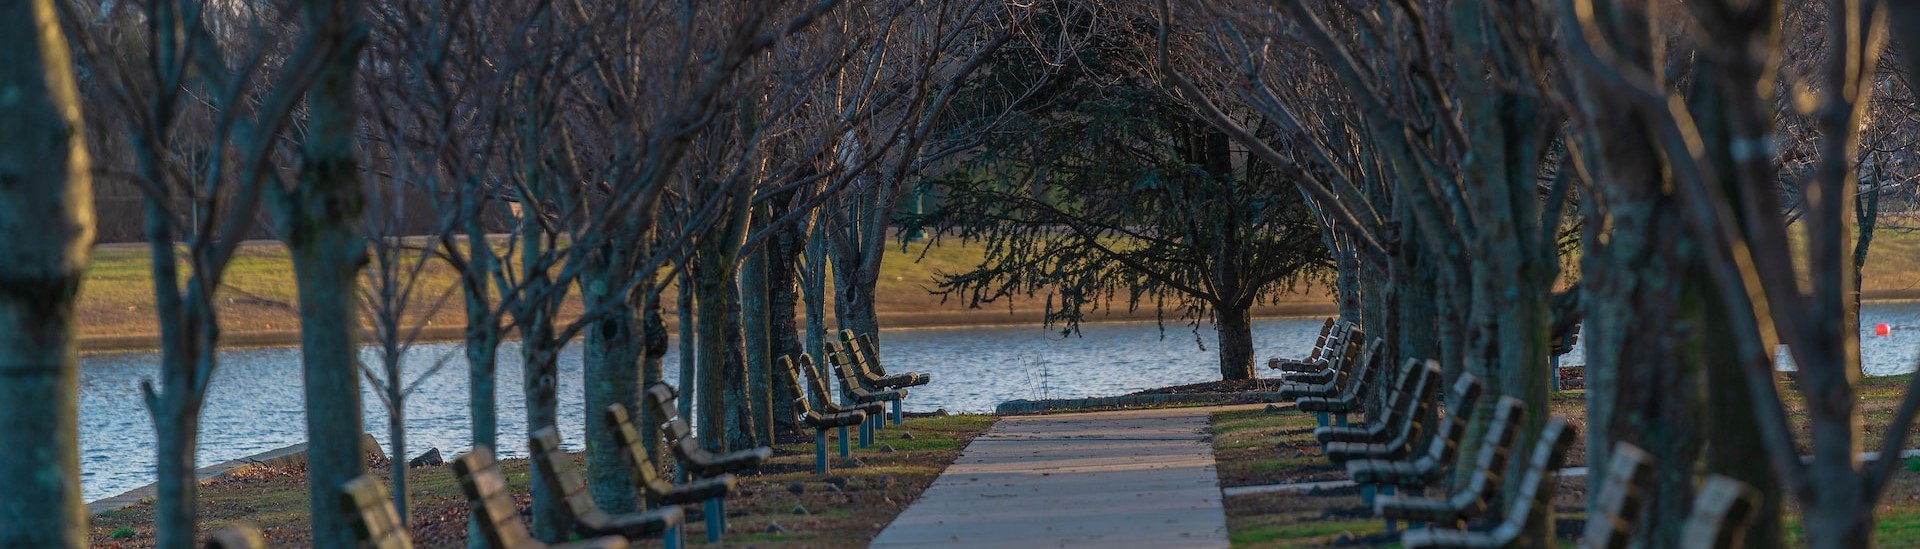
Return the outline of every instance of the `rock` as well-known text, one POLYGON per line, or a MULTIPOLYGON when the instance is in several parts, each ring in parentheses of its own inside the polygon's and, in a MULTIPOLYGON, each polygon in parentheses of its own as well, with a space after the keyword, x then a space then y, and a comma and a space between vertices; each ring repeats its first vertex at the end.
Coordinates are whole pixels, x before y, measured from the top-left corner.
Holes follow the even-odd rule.
POLYGON ((889 444, 882 444, 879 449, 880 452, 887 453, 896 452, 897 450, 889 444))
POLYGON ((1310 457, 1305 451, 1301 450, 1294 450, 1292 457, 1297 459, 1310 457))
POLYGON ((1263 410, 1264 413, 1277 413, 1283 410, 1276 405, 1272 404, 1267 404, 1263 410))
POLYGON ((851 457, 851 456, 844 459, 839 466, 843 468, 859 468, 867 466, 863 461, 856 457, 851 457))
POLYGON ((445 464, 440 452, 437 448, 431 448, 421 455, 408 461, 409 468, 415 468, 427 466, 444 466, 445 464))
POLYGON ((783 526, 776 522, 770 522, 765 530, 766 533, 786 533, 787 531, 783 526))
POLYGON ((803 494, 806 490, 805 485, 799 482, 795 482, 790 484, 787 488, 788 491, 794 494, 803 494))
POLYGON ((889 475, 882 475, 873 481, 873 483, 875 488, 884 490, 892 487, 895 483, 894 478, 889 475))
POLYGON ((802 505, 797 505, 792 509, 791 513, 795 515, 809 515, 810 511, 802 505))
POLYGON ((849 478, 842 476, 829 476, 822 480, 828 485, 836 491, 844 490, 847 486, 849 482, 849 478))
POLYGON ((916 437, 910 432, 902 432, 901 438, 905 440, 914 440, 916 437))
POLYGON ((1340 546, 1351 545, 1356 543, 1356 536, 1351 532, 1342 532, 1332 541, 1333 545, 1340 546))
POLYGON ((951 414, 944 408, 940 408, 930 414, 930 417, 943 417, 948 416, 951 414))

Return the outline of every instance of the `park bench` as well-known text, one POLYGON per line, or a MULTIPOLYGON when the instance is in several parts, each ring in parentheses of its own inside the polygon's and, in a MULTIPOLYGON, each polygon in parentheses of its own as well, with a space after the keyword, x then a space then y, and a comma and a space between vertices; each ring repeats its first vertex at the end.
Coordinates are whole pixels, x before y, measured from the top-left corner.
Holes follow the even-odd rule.
POLYGON ((1502 522, 1485 531, 1471 531, 1436 528, 1409 531, 1401 537, 1405 549, 1503 549, 1520 547, 1525 540, 1523 532, 1545 530, 1552 538, 1550 512, 1557 481, 1555 474, 1574 438, 1574 430, 1564 419, 1556 417, 1551 420, 1542 431, 1532 453, 1518 491, 1508 504, 1508 512, 1502 522))
POLYGON ((1489 501, 1499 493, 1504 475, 1525 414, 1523 402, 1511 397, 1501 397, 1495 407, 1495 412, 1482 439, 1467 481, 1444 498, 1410 497, 1384 498, 1377 503, 1376 510, 1383 518, 1419 522, 1457 529, 1464 528, 1467 520, 1485 513, 1489 501))
MULTIPOLYGON (((796 365, 803 373, 819 408, 825 413, 842 413, 855 410, 862 411, 869 418, 884 413, 884 403, 874 403, 843 405, 834 399, 832 389, 828 377, 808 354, 801 353, 796 365)), ((859 445, 862 449, 871 445, 873 434, 870 423, 861 423, 859 445)), ((849 453, 846 447, 848 436, 847 427, 840 427, 841 457, 847 457, 849 453)))
POLYGON ((1716 474, 1709 476, 1697 493, 1687 520, 1682 527, 1681 547, 1708 549, 1737 549, 1743 546, 1746 528, 1754 517, 1760 497, 1759 493, 1749 485, 1730 477, 1716 474))
MULTIPOLYGON (((629 470, 630 482, 637 493, 642 495, 650 508, 685 505, 727 497, 737 488, 737 478, 731 474, 724 474, 679 485, 674 484, 659 472, 648 458, 642 435, 632 422, 623 404, 615 403, 607 407, 604 416, 619 446, 623 462, 629 470)), ((676 524, 665 533, 665 546, 679 546, 681 525, 676 524)))
POLYGON ((1327 383, 1338 377, 1339 373, 1350 365, 1359 352, 1361 340, 1348 337, 1341 337, 1330 340, 1325 349, 1316 360, 1320 368, 1313 371, 1299 371, 1283 372, 1280 377, 1286 384, 1310 385, 1327 383))
POLYGON ((1470 374, 1462 374, 1453 386, 1453 398, 1448 401, 1447 413, 1430 439, 1427 451, 1411 459, 1395 460, 1366 459, 1350 460, 1345 465, 1350 478, 1357 484, 1407 489, 1420 489, 1435 483, 1454 460, 1483 389, 1478 379, 1470 374))
POLYGON ((463 493, 469 501, 469 506, 485 545, 492 549, 537 549, 551 547, 558 549, 624 549, 629 546, 627 540, 615 535, 556 545, 549 545, 533 538, 521 518, 519 510, 512 501, 507 483, 490 448, 477 445, 473 450, 453 461, 452 468, 463 493))
POLYGON ((1280 376, 1285 379, 1289 374, 1314 371, 1324 366, 1325 352, 1331 347, 1334 340, 1334 320, 1330 317, 1323 325, 1305 358, 1270 358, 1268 364, 1269 369, 1281 371, 1280 376))
POLYGON ((372 549, 409 549, 413 547, 410 535, 392 503, 388 492, 379 478, 369 474, 354 478, 342 486, 342 502, 354 535, 360 546, 372 549))
POLYGON ((1366 423, 1358 425, 1332 426, 1319 427, 1314 430, 1315 438, 1324 451, 1328 445, 1336 443, 1361 444, 1387 442, 1407 418, 1402 413, 1404 409, 1415 404, 1414 399, 1418 397, 1427 372, 1418 360, 1409 359, 1396 377, 1383 413, 1368 415, 1366 423))
MULTIPOLYGON (((887 375, 880 363, 875 341, 870 334, 855 335, 851 330, 842 330, 840 334, 847 351, 854 355, 850 361, 855 370, 870 388, 885 389, 900 389, 924 385, 930 382, 930 376, 924 373, 910 372, 892 375, 887 375)), ((903 421, 902 400, 894 400, 892 404, 892 421, 896 426, 903 421)))
MULTIPOLYGON (((850 352, 831 342, 826 342, 824 352, 828 355, 830 366, 839 382, 842 396, 849 402, 857 405, 878 404, 883 406, 890 402, 896 405, 908 395, 907 390, 903 388, 889 389, 871 388, 864 386, 864 381, 854 372, 852 364, 854 357, 850 352)), ((884 417, 869 416, 868 422, 864 424, 876 429, 880 428, 885 424, 884 417)))
MULTIPOLYGON (((642 399, 661 423, 662 431, 681 471, 686 475, 683 479, 716 478, 722 475, 755 469, 771 457, 771 448, 763 446, 717 454, 706 449, 694 437, 690 426, 680 417, 674 404, 675 395, 672 387, 664 383, 656 383, 644 391, 642 399)), ((724 498, 706 499, 703 516, 706 523, 708 540, 715 540, 726 531, 724 498)))
POLYGON ((841 431, 840 448, 843 457, 848 453, 846 431, 848 426, 861 425, 867 420, 868 412, 861 410, 831 410, 824 413, 811 405, 809 391, 802 385, 799 372, 791 359, 784 356, 778 359, 778 368, 794 394, 799 395, 794 400, 794 413, 801 422, 815 431, 816 456, 815 473, 825 475, 829 469, 826 450, 828 431, 837 428, 841 431))
POLYGON ((1323 353, 1333 339, 1336 332, 1336 327, 1345 327, 1345 322, 1338 322, 1330 316, 1323 323, 1315 342, 1308 355, 1304 359, 1274 358, 1270 359, 1268 365, 1270 369, 1282 370, 1284 372, 1301 372, 1312 371, 1321 367, 1319 363, 1323 353))
POLYGON ((561 448, 557 429, 550 426, 534 432, 530 438, 531 461, 555 499, 562 514, 571 525, 570 530, 588 536, 618 535, 631 541, 657 535, 663 535, 683 520, 683 513, 678 506, 669 506, 649 511, 617 514, 609 513, 599 508, 590 491, 588 484, 575 465, 572 457, 561 448))
MULTIPOLYGON (((1346 426, 1348 414, 1358 410, 1362 401, 1371 389, 1375 376, 1372 371, 1384 360, 1384 340, 1376 339, 1368 344, 1366 352, 1345 376, 1336 393, 1330 395, 1302 396, 1292 399, 1299 410, 1315 413, 1318 425, 1324 427, 1329 425, 1328 415, 1338 414, 1337 426, 1346 426)), ((1282 398, 1287 396, 1283 390, 1282 398)))
POLYGON ((1598 516, 1589 513, 1581 545, 1584 549, 1625 549, 1630 545, 1635 524, 1641 515, 1646 493, 1652 485, 1654 457, 1631 443, 1620 441, 1614 444, 1598 499, 1598 516))
POLYGON ((1354 344, 1341 343, 1338 351, 1327 354, 1320 359, 1325 366, 1320 372, 1295 374, 1285 377, 1276 391, 1280 400, 1295 400, 1306 397, 1328 397, 1337 395, 1349 380, 1354 366, 1357 362, 1355 358, 1360 356, 1358 347, 1354 344))
MULTIPOLYGON (((1363 495, 1370 496, 1375 492, 1387 494, 1411 490, 1417 493, 1440 480, 1448 465, 1453 462, 1482 390, 1482 386, 1474 375, 1463 373, 1454 385, 1446 418, 1440 422, 1424 453, 1406 458, 1386 459, 1354 459, 1346 461, 1345 466, 1352 481, 1363 487, 1363 495)), ((1397 519, 1388 517, 1386 527, 1390 535, 1397 528, 1397 519)))
POLYGON ((656 383, 643 393, 643 400, 661 422, 661 426, 678 466, 693 476, 707 478, 754 469, 771 457, 771 449, 765 446, 744 449, 723 454, 717 454, 707 450, 694 438, 690 427, 678 414, 674 402, 675 396, 672 388, 664 383, 656 383))
POLYGON ((1419 372, 1407 374, 1419 378, 1412 391, 1403 391, 1399 396, 1401 402, 1387 410, 1385 424, 1392 425, 1392 437, 1384 441, 1329 441, 1323 448, 1325 456, 1332 462, 1343 465, 1349 461, 1360 459, 1400 460, 1412 455, 1414 448, 1425 436, 1435 403, 1442 374, 1438 362, 1431 360, 1421 363, 1410 359, 1408 368, 1419 372))
MULTIPOLYGON (((261 532, 255 527, 244 524, 234 524, 217 531, 210 536, 202 546, 206 549, 265 549, 267 545, 261 532)), ((385 549, 384 546, 375 549, 385 549)))

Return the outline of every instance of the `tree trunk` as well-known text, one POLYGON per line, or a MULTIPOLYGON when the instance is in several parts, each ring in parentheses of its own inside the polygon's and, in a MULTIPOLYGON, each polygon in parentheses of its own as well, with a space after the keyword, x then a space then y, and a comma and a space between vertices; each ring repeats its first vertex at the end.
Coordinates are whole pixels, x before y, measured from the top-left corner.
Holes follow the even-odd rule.
POLYGON ((687 263, 681 271, 676 283, 679 342, 679 390, 681 396, 677 399, 678 413, 685 421, 693 422, 693 407, 698 393, 697 340, 695 313, 695 297, 698 289, 692 283, 697 262, 689 258, 680 260, 687 263))
MULTIPOLYGON (((524 436, 530 440, 534 432, 557 425, 557 360, 558 348, 549 348, 554 342, 554 328, 545 309, 518 318, 522 328, 523 388, 526 405, 527 430, 524 436)), ((548 489, 546 480, 538 468, 530 468, 532 536, 546 542, 555 543, 566 540, 567 530, 564 518, 558 507, 557 496, 548 489)), ((544 280, 533 283, 529 291, 536 296, 543 291, 544 280)))
POLYGON ((762 444, 756 424, 758 420, 758 411, 762 404, 754 400, 744 346, 739 287, 734 277, 735 284, 730 284, 723 296, 725 316, 722 335, 723 399, 726 404, 725 434, 729 448, 740 449, 758 446, 762 444))
MULTIPOLYGON (((770 318, 767 277, 768 273, 767 244, 747 252, 737 278, 737 299, 740 304, 740 336, 742 340, 747 386, 744 395, 749 403, 750 416, 754 427, 751 436, 758 440, 773 441, 773 417, 771 413, 773 380, 771 343, 769 339, 770 318)), ((756 216, 755 230, 759 230, 761 216, 756 216)))
MULTIPOLYGON (((195 461, 199 411, 199 404, 183 402, 169 403, 162 402, 163 411, 157 411, 155 418, 157 453, 155 508, 156 547, 171 548, 192 548, 197 542, 196 503, 197 479, 195 475, 195 461)), ((185 400, 188 395, 168 395, 168 399, 185 400)))
MULTIPOLYGON (((641 367, 641 387, 645 388, 664 381, 663 358, 668 348, 668 335, 664 324, 658 292, 651 282, 643 282, 643 287, 636 292, 645 298, 639 310, 643 311, 643 359, 641 367)), ((639 429, 648 462, 656 467, 663 462, 660 456, 662 437, 658 426, 662 419, 655 416, 651 406, 639 406, 638 414, 640 419, 639 429)))
POLYGON ((801 274, 802 293, 805 311, 805 329, 804 338, 805 352, 821 364, 827 359, 823 355, 826 332, 825 309, 828 245, 825 238, 825 223, 822 219, 815 222, 805 245, 805 268, 801 274))
MULTIPOLYGON (((796 282, 796 267, 806 234, 804 226, 776 233, 768 243, 768 302, 771 312, 769 330, 772 357, 791 357, 805 351, 796 316, 800 298, 796 282)), ((774 433, 799 437, 799 426, 795 421, 792 403, 798 397, 786 383, 772 383, 771 413, 774 433)))
POLYGON ((596 504, 611 513, 624 513, 636 510, 636 501, 613 432, 602 419, 602 414, 612 404, 632 411, 638 402, 641 352, 638 329, 632 308, 627 306, 627 296, 619 291, 634 275, 624 254, 608 245, 595 252, 581 278, 583 305, 590 310, 611 306, 586 332, 583 354, 583 397, 585 405, 586 478, 596 504))
MULTIPOLYGON (((724 399, 726 358, 725 353, 728 300, 726 296, 733 287, 731 269, 725 268, 725 261, 711 243, 703 243, 695 254, 698 276, 694 282, 697 306, 696 339, 698 343, 696 388, 699 419, 697 426, 698 436, 703 447, 710 451, 718 452, 727 450, 727 404, 724 399)), ((690 396, 683 392, 682 399, 690 396)))
POLYGON ((29 0, 0 7, 0 34, 13 37, 0 52, 0 144, 0 258, 0 331, 0 449, 0 495, 0 547, 82 547, 87 545, 87 520, 81 498, 77 435, 78 370, 73 310, 94 238, 90 169, 70 58, 52 0, 29 0))
POLYGON ((1254 379, 1254 355, 1251 331, 1251 317, 1247 307, 1240 307, 1229 304, 1216 309, 1216 328, 1218 332, 1218 353, 1220 373, 1224 381, 1254 379))
POLYGON ((367 261, 366 244, 359 230, 364 199, 356 158, 355 131, 358 120, 355 98, 359 49, 365 35, 358 1, 334 0, 305 4, 305 18, 314 32, 347 41, 349 45, 324 63, 307 98, 309 118, 298 187, 279 194, 277 217, 293 263, 298 288, 308 439, 307 462, 314 547, 347 549, 356 545, 348 518, 339 511, 338 488, 366 471, 361 444, 363 430, 357 334, 360 323, 357 309, 358 273, 367 261))
POLYGON ((405 433, 405 396, 397 354, 390 354, 388 358, 388 367, 387 396, 392 405, 389 409, 388 417, 390 469, 390 496, 402 529, 406 529, 409 522, 407 480, 407 449, 405 433))

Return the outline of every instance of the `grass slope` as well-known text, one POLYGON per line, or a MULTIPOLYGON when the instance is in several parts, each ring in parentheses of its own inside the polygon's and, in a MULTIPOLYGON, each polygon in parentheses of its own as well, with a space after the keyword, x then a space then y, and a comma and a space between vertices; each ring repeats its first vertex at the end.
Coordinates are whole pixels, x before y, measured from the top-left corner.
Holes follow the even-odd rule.
MULTIPOLYGON (((748 545, 759 548, 864 546, 923 492, 972 439, 985 432, 996 418, 980 414, 910 419, 903 425, 884 429, 870 449, 854 449, 854 457, 865 465, 844 468, 830 447, 835 467, 827 478, 813 474, 812 442, 776 445, 775 458, 758 473, 743 476, 738 493, 728 502, 728 532, 721 545, 748 545), (829 479, 846 483, 844 490, 829 489, 829 479), (789 490, 796 482, 804 488, 800 494, 789 490)), ((234 522, 245 522, 261 527, 272 547, 309 546, 308 488, 303 468, 278 469, 252 466, 228 478, 202 487, 199 492, 202 536, 234 522)), ((448 466, 409 469, 410 513, 416 546, 424 548, 465 548, 467 506, 448 466)), ((153 546, 152 506, 145 503, 93 517, 90 532, 94 548, 141 548, 153 546)), ((503 462, 503 468, 520 507, 530 506, 528 461, 516 459, 503 462)), ((689 546, 704 546, 704 524, 689 521, 685 536, 689 546)), ((373 473, 386 479, 392 469, 377 463, 373 473)), ((658 547, 656 539, 635 546, 658 547)))

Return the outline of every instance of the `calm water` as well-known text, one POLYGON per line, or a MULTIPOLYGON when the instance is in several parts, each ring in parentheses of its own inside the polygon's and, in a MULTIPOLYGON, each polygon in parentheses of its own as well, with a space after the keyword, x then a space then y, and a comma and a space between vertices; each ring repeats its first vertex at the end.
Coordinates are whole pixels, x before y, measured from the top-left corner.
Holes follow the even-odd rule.
MULTIPOLYGON (((1185 326, 1171 325, 1163 331, 1151 323, 1088 324, 1080 337, 1061 337, 1058 332, 1037 327, 993 327, 886 331, 882 337, 888 369, 931 372, 935 383, 911 390, 908 411, 988 412, 1005 400, 1110 396, 1155 387, 1218 380, 1212 331, 1203 329, 1198 336, 1185 326)), ((199 460, 202 466, 303 442, 305 438, 301 373, 296 349, 250 349, 223 352, 202 419, 199 460)), ((136 386, 158 373, 155 354, 88 355, 82 359, 80 429, 84 496, 89 502, 152 482, 154 432, 136 386)), ((437 446, 448 459, 468 449, 466 364, 456 343, 418 346, 409 356, 406 379, 410 381, 444 361, 444 367, 425 381, 407 403, 409 452, 414 455, 437 446)), ((1920 303, 1870 304, 1863 313, 1863 354, 1869 374, 1883 375, 1911 371, 1920 346, 1920 303), (1871 325, 1886 321, 1895 329, 1893 337, 1871 337, 1871 325)), ((1311 344, 1321 321, 1317 319, 1274 319, 1255 322, 1253 335, 1258 357, 1298 355, 1311 344)), ((560 358, 559 420, 567 447, 577 450, 584 430, 579 347, 568 348, 560 358)), ((501 440, 511 440, 525 429, 517 343, 503 344, 498 372, 501 440)), ((369 386, 364 397, 366 426, 384 445, 386 412, 369 386)), ((677 380, 677 343, 666 357, 667 380, 677 380)), ((525 450, 510 444, 501 453, 516 456, 525 450)), ((1562 364, 1582 363, 1578 348, 1562 364)))

